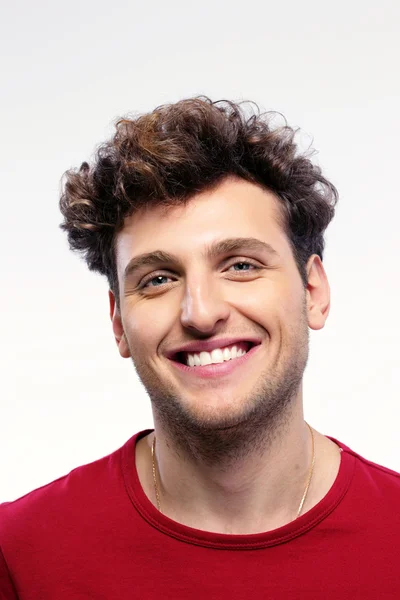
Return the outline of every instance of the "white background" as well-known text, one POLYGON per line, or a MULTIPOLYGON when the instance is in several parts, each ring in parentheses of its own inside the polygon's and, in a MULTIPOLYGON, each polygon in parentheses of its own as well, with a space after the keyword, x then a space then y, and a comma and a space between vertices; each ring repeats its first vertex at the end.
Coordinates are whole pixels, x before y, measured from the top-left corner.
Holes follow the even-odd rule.
POLYGON ((1 227, 1 265, 0 500, 10 500, 122 445, 135 431, 152 425, 150 404, 129 360, 119 358, 108 317, 107 281, 89 272, 83 262, 69 252, 65 236, 58 228, 61 218, 57 208, 61 173, 91 156, 95 146, 111 134, 113 120, 126 113, 152 110, 156 105, 199 94, 220 98, 256 100, 262 108, 280 110, 292 125, 300 126, 319 151, 317 159, 341 194, 336 218, 328 230, 325 263, 332 289, 332 312, 325 330, 312 333, 310 362, 305 375, 305 417, 321 433, 332 435, 373 461, 400 471, 399 426, 400 418, 398 380, 400 319, 399 248, 399 144, 400 134, 399 3, 391 1, 281 2, 148 2, 25 2, 3 3, 0 36, 2 46, 1 227))

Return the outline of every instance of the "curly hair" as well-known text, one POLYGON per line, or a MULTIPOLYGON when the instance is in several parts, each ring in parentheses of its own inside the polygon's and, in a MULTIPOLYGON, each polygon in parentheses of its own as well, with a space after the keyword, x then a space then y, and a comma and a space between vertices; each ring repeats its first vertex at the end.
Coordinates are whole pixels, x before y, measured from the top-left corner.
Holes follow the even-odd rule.
POLYGON ((82 254, 90 270, 106 275, 119 307, 119 294, 115 248, 116 235, 122 229, 125 219, 142 206, 166 204, 171 205, 188 201, 195 194, 213 188, 227 176, 235 176, 259 185, 275 194, 282 207, 283 222, 303 283, 307 284, 306 265, 309 257, 316 253, 323 259, 324 243, 324 231, 333 217, 338 196, 336 188, 321 173, 321 169, 310 161, 311 152, 300 153, 295 142, 297 130, 285 124, 275 128, 272 122, 277 114, 272 112, 262 113, 254 103, 237 103, 223 100, 214 102, 206 97, 197 97, 158 107, 150 113, 133 118, 123 118, 117 121, 115 135, 97 149, 93 165, 83 162, 79 169, 71 169, 66 172, 60 200, 60 209, 64 219, 60 227, 67 232, 70 248, 82 254))

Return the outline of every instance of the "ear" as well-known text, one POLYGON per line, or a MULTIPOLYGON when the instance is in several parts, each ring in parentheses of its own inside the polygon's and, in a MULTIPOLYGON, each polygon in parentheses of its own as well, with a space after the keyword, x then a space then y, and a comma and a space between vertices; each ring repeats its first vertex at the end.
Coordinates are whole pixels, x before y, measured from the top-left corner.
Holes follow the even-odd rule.
POLYGON ((330 288, 326 273, 319 255, 312 255, 308 261, 307 266, 308 282, 306 290, 307 308, 308 323, 310 328, 314 330, 318 330, 323 328, 329 314, 330 306, 330 288))
POLYGON ((120 354, 124 358, 128 358, 131 356, 129 348, 123 327, 121 316, 117 306, 115 296, 111 290, 109 290, 110 316, 112 323, 113 330, 115 338, 120 354))

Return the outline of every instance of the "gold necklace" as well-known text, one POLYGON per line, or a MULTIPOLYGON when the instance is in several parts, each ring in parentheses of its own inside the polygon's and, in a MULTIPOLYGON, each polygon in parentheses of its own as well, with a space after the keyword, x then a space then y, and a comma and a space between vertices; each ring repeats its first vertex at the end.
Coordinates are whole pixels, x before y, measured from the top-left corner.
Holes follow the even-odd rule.
MULTIPOLYGON (((312 460, 308 477, 305 490, 302 497, 297 513, 296 519, 299 517, 303 507, 310 485, 313 473, 315 461, 315 447, 314 436, 313 431, 309 424, 306 422, 311 434, 312 444, 312 460)), ((155 454, 156 438, 154 434, 153 441, 151 449, 152 459, 152 466, 153 480, 156 499, 157 509, 161 512, 160 496, 157 482, 156 461, 155 454)))

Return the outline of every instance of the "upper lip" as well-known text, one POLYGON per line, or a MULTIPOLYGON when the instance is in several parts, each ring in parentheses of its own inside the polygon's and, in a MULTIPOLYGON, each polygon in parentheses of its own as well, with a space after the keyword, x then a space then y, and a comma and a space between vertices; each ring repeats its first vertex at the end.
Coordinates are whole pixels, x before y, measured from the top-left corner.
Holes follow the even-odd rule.
POLYGON ((251 337, 239 337, 237 338, 222 338, 202 341, 196 340, 175 348, 167 352, 167 357, 171 359, 175 358, 180 353, 186 352, 187 353, 199 353, 204 351, 209 352, 218 348, 224 348, 228 346, 231 346, 240 342, 249 342, 252 346, 261 344, 261 340, 259 338, 251 337))

